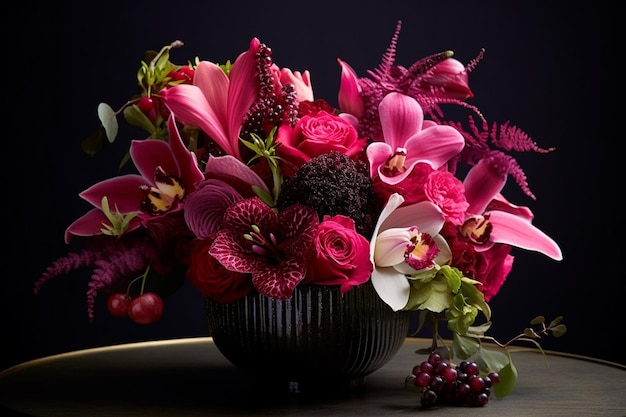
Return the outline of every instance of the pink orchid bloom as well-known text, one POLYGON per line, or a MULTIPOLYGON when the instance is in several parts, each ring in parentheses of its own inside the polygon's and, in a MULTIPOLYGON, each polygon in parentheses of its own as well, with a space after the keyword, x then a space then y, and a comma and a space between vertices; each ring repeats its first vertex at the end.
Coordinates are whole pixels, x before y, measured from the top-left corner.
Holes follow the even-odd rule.
POLYGON ((395 312, 404 308, 409 300, 410 292, 410 284, 405 275, 414 275, 422 271, 434 268, 435 264, 440 265, 448 263, 451 258, 451 251, 445 239, 439 234, 444 224, 444 217, 440 209, 432 203, 425 201, 401 207, 404 202, 404 198, 400 194, 394 193, 390 197, 377 222, 370 245, 370 258, 375 267, 371 277, 372 283, 378 294, 395 312))
POLYGON ((224 216, 222 226, 208 252, 228 270, 243 273, 251 273, 253 285, 263 295, 278 299, 287 299, 291 297, 294 289, 306 276, 306 264, 308 252, 312 247, 319 225, 318 215, 312 208, 299 204, 294 204, 277 213, 257 197, 236 201, 229 207, 224 216))
POLYGON ((370 174, 373 179, 379 176, 383 182, 392 185, 398 184, 408 176, 416 164, 421 162, 429 164, 433 169, 438 169, 443 166, 463 149, 465 143, 462 135, 454 128, 450 126, 440 125, 424 119, 423 110, 416 100, 408 96, 398 93, 390 93, 380 102, 379 111, 384 142, 374 142, 367 147, 367 156, 370 163, 370 174))
POLYGON ((130 155, 140 174, 127 174, 102 181, 81 192, 79 196, 93 205, 93 209, 72 223, 66 230, 65 240, 68 244, 72 236, 89 236, 102 234, 102 225, 110 223, 102 210, 102 198, 107 197, 110 210, 125 215, 132 213, 139 213, 126 230, 127 232, 140 227, 142 223, 156 216, 181 209, 180 200, 193 191, 196 183, 204 178, 194 154, 186 148, 179 134, 174 118, 170 117, 168 125, 170 141, 166 142, 157 139, 135 140, 131 142, 130 155))
POLYGON ((556 242, 531 223, 533 216, 531 211, 525 207, 520 207, 510 204, 499 194, 506 182, 506 176, 501 174, 487 162, 483 159, 469 171, 464 181, 465 192, 467 200, 470 205, 467 211, 468 215, 464 224, 461 228, 461 233, 470 241, 474 243, 477 251, 483 251, 488 249, 496 243, 502 243, 528 250, 539 252, 555 260, 562 260, 562 252, 556 242))
POLYGON ((159 95, 171 112, 182 123, 199 127, 203 131, 226 153, 242 160, 239 148, 239 135, 246 113, 257 98, 258 86, 256 76, 256 64, 254 56, 258 52, 260 43, 257 38, 253 38, 247 51, 237 57, 228 76, 217 64, 207 61, 200 62, 195 71, 193 85, 181 84, 161 91, 159 95))

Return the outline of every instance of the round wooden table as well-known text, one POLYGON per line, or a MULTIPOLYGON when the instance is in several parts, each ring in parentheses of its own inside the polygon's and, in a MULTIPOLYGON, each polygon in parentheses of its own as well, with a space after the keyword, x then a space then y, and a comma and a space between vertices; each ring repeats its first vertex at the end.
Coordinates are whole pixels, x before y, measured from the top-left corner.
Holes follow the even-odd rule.
POLYGON ((137 343, 85 350, 52 356, 23 363, 0 372, 0 415, 17 415, 73 417, 151 416, 155 417, 275 415, 366 416, 414 416, 421 413, 440 416, 512 416, 555 417, 626 416, 626 366, 585 357, 547 352, 547 363, 537 350, 529 348, 516 348, 512 355, 520 376, 513 393, 502 399, 492 396, 486 406, 478 408, 448 406, 422 410, 418 394, 404 388, 404 380, 414 366, 426 357, 414 353, 416 349, 427 346, 428 340, 408 337, 401 349, 388 364, 368 376, 364 390, 335 396, 305 396, 294 393, 267 397, 263 386, 227 361, 214 345, 210 337, 173 340, 137 343))

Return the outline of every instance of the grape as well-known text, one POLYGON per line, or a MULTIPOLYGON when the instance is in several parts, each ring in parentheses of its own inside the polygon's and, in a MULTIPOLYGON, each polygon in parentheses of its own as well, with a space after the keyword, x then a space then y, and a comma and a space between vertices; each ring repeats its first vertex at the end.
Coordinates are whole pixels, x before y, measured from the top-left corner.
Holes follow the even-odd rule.
POLYGON ((497 372, 491 372, 484 376, 480 376, 478 365, 474 362, 468 361, 462 361, 456 366, 445 360, 437 352, 432 352, 425 361, 413 367, 411 375, 413 384, 421 389, 420 399, 422 407, 429 408, 438 405, 451 405, 475 407, 481 407, 487 405, 493 386, 499 382, 500 378, 497 372))

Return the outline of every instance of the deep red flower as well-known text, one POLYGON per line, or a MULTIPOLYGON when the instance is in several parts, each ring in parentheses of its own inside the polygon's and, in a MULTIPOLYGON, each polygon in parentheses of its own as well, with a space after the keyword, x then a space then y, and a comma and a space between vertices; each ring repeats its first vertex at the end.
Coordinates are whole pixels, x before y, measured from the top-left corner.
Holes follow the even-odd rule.
POLYGON ((318 215, 312 208, 299 204, 291 205, 277 214, 274 210, 262 202, 260 198, 255 197, 235 202, 225 213, 222 229, 218 233, 209 251, 227 270, 243 273, 251 273, 254 286, 261 294, 278 299, 287 299, 291 297, 294 289, 305 277, 307 252, 311 249, 319 224, 318 215))

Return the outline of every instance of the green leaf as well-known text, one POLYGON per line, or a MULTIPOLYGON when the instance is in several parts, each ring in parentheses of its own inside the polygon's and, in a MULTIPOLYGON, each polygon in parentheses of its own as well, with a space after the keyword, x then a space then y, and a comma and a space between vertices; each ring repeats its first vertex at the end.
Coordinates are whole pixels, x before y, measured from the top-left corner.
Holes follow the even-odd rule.
POLYGON ((491 372, 500 372, 500 370, 509 364, 511 361, 509 356, 505 350, 488 349, 481 346, 474 356, 475 361, 481 370, 486 373, 491 372))
POLYGON ((106 135, 110 143, 113 143, 118 133, 118 125, 115 111, 108 104, 104 103, 99 103, 97 110, 98 116, 106 133, 106 135))
POLYGON ((559 316, 552 320, 548 327, 553 327, 557 325, 562 321, 563 317, 564 316, 559 316))
POLYGON ((561 324, 558 325, 551 328, 553 337, 560 337, 565 334, 567 329, 565 325, 561 324))
POLYGON ((510 361, 507 365, 498 371, 500 382, 492 386, 494 394, 497 398, 503 398, 511 393, 517 381, 518 373, 512 361, 510 361))
POLYGON ((146 115, 140 110, 138 106, 133 104, 134 105, 129 106, 124 109, 123 114, 125 118, 128 123, 134 126, 139 127, 146 131, 151 135, 156 135, 156 129, 154 125, 146 115))
POLYGON ((101 125, 99 128, 81 142, 80 145, 83 151, 92 157, 101 150, 108 141, 106 135, 104 128, 101 125))
POLYGON ((533 318, 530 323, 532 325, 542 324, 545 323, 545 317, 543 316, 538 316, 534 318, 533 318))
POLYGON ((480 349, 480 345, 479 341, 475 338, 469 337, 454 333, 453 338, 453 342, 452 346, 453 352, 455 357, 462 359, 467 359, 476 353, 480 349))

